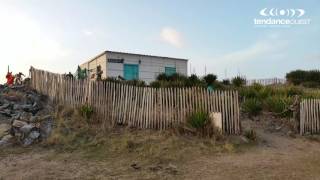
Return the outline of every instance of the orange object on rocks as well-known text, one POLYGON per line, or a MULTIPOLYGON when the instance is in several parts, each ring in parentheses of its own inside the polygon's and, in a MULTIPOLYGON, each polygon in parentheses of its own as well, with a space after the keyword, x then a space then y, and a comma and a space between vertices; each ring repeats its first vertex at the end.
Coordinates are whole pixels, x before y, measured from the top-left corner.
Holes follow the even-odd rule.
POLYGON ((6 76, 7 81, 7 85, 13 85, 15 77, 12 75, 12 72, 8 72, 6 76))

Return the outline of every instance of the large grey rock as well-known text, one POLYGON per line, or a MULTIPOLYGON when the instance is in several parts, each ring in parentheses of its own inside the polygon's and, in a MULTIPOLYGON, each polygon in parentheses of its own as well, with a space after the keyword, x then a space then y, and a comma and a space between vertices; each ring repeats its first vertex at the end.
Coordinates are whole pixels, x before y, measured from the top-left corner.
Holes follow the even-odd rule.
POLYGON ((31 131, 29 135, 30 138, 35 140, 35 139, 39 138, 40 134, 38 131, 31 131))
POLYGON ((34 124, 27 124, 23 126, 20 128, 20 131, 26 134, 30 132, 35 126, 34 124))
POLYGON ((33 116, 32 113, 26 112, 22 112, 19 119, 26 122, 29 122, 30 118, 33 116))
POLYGON ((31 131, 28 137, 23 140, 23 144, 24 146, 28 146, 30 145, 36 140, 40 137, 40 133, 37 131, 31 131))
POLYGON ((24 126, 25 125, 27 125, 27 123, 23 121, 18 120, 14 120, 12 126, 15 127, 20 128, 24 126))

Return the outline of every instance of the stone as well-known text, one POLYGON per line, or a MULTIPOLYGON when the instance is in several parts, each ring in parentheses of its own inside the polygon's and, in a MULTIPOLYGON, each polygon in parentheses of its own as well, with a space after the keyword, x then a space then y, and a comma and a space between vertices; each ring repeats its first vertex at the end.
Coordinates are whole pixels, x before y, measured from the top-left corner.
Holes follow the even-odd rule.
POLYGON ((28 137, 23 140, 23 144, 24 146, 28 146, 30 145, 36 140, 40 137, 40 133, 37 131, 31 131, 28 137))
POLYGON ((30 122, 34 123, 39 121, 40 120, 39 116, 31 116, 29 120, 30 122))
POLYGON ((177 166, 173 165, 174 164, 169 164, 168 167, 165 168, 165 170, 169 172, 171 174, 177 174, 178 173, 177 166))
POLYGON ((0 124, 0 138, 7 134, 9 131, 11 127, 9 124, 0 124))
POLYGON ((30 132, 35 126, 34 124, 25 124, 27 125, 23 125, 20 129, 20 131, 26 134, 30 132))
POLYGON ((40 134, 38 131, 31 131, 29 135, 29 136, 31 139, 35 139, 39 138, 40 134))
POLYGON ((12 126, 15 127, 20 128, 24 126, 25 125, 27 125, 27 123, 23 121, 18 120, 14 120, 12 126))
POLYGON ((20 100, 21 99, 17 96, 9 95, 11 96, 4 96, 5 99, 9 101, 13 101, 16 102, 20 100))
POLYGON ((5 135, 5 136, 1 138, 0 142, 0 146, 5 146, 10 145, 13 138, 13 136, 9 134, 7 135, 5 135))
POLYGON ((4 109, 6 110, 0 110, 0 114, 1 114, 7 117, 12 117, 11 111, 8 109, 4 109))
POLYGON ((4 105, 0 106, 0 110, 2 110, 6 109, 10 107, 10 104, 9 103, 5 103, 7 104, 2 104, 4 105))
POLYGON ((240 136, 241 140, 245 143, 249 143, 250 140, 244 136, 240 136))
POLYGON ((132 166, 131 167, 135 169, 136 170, 138 170, 142 168, 135 163, 134 163, 130 165, 132 166))
POLYGON ((26 112, 22 112, 19 119, 22 121, 29 122, 30 118, 34 115, 32 113, 26 112))

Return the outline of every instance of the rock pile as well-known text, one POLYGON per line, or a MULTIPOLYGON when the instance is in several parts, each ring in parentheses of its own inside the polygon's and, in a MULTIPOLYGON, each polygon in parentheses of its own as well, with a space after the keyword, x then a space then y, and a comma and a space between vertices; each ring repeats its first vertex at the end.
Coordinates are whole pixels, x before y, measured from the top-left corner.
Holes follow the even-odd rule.
POLYGON ((53 117, 49 114, 52 112, 52 108, 47 102, 46 98, 43 96, 38 94, 26 86, 23 85, 10 87, 0 85, 0 147, 9 145, 14 144, 20 144, 24 146, 30 145, 33 143, 38 142, 45 138, 47 138, 51 131, 53 122, 53 117))

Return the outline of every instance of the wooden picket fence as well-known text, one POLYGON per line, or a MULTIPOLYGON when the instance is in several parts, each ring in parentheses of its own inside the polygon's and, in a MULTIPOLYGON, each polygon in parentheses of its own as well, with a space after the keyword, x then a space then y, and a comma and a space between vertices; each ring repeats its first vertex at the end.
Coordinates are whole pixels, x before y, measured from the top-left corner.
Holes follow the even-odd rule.
POLYGON ((251 79, 246 81, 246 85, 250 86, 251 85, 255 83, 257 83, 265 86, 268 85, 283 84, 287 83, 286 82, 286 80, 285 79, 275 78, 270 78, 266 79, 251 79))
POLYGON ((314 134, 315 133, 320 133, 320 99, 304 99, 300 104, 300 132, 301 134, 310 133, 314 134))
POLYGON ((162 88, 140 87, 118 83, 102 81, 78 80, 67 78, 63 75, 32 68, 30 70, 31 82, 31 86, 40 93, 47 95, 55 102, 75 107, 79 107, 85 104, 91 105, 95 110, 99 120, 102 122, 103 127, 107 128, 111 124, 120 124, 127 125, 131 127, 157 129, 166 129, 185 122, 187 118, 192 112, 201 110, 209 112, 221 112, 222 116, 222 129, 225 134, 240 134, 240 128, 238 91, 216 91, 210 92, 204 88, 197 87, 183 88, 162 88))

